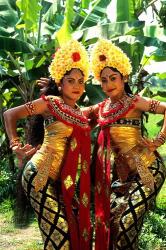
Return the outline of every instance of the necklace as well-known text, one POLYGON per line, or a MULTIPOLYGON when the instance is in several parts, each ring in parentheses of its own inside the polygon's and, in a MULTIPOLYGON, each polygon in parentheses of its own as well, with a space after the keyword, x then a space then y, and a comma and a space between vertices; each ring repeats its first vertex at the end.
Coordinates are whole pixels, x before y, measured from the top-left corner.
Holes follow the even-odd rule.
POLYGON ((114 103, 112 103, 110 98, 105 99, 100 105, 99 112, 99 117, 98 121, 100 126, 102 126, 107 125, 116 121, 123 116, 131 109, 134 107, 134 102, 137 101, 137 97, 133 95, 130 95, 124 94, 121 99, 114 103))
POLYGON ((60 120, 69 125, 75 126, 87 130, 85 129, 89 129, 88 119, 84 116, 78 105, 77 108, 78 109, 75 109, 68 105, 63 102, 65 101, 61 98, 56 96, 43 96, 42 98, 47 101, 49 108, 53 116, 54 116, 59 120, 60 120))

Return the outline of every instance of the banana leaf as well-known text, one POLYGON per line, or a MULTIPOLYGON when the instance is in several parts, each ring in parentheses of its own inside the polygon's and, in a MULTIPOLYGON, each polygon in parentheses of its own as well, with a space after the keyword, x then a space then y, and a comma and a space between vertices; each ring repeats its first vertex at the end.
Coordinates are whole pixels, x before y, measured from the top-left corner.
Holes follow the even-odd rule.
POLYGON ((64 22, 62 26, 56 33, 56 38, 58 41, 60 45, 61 45, 67 42, 72 36, 71 37, 72 32, 71 23, 73 21, 74 13, 74 9, 73 11, 74 5, 74 0, 66 0, 66 6, 65 11, 64 22))
POLYGON ((15 26, 18 20, 18 14, 16 9, 15 6, 13 6, 12 2, 8 0, 0 0, 0 35, 9 36, 15 31, 15 26))
POLYGON ((38 25, 39 13, 41 9, 40 2, 37 0, 32 0, 34 1, 28 0, 17 0, 16 3, 16 4, 19 8, 22 14, 21 17, 21 21, 22 19, 25 25, 25 29, 31 31, 37 31, 38 27, 37 27, 38 25))
POLYGON ((24 42, 20 40, 7 37, 1 36, 0 37, 0 50, 3 50, 11 52, 28 53, 33 53, 35 50, 35 48, 30 44, 26 42, 24 42))
POLYGON ((144 23, 145 22, 136 20, 137 21, 130 22, 126 22, 110 23, 102 25, 98 25, 88 28, 78 31, 74 32, 73 36, 77 38, 81 38, 80 37, 85 41, 96 38, 96 39, 100 37, 105 37, 109 39, 119 36, 126 35, 140 36, 143 35, 143 31, 144 23))
POLYGON ((134 4, 135 1, 131 0, 126 0, 120 1, 122 0, 117 0, 116 8, 117 9, 113 10, 117 12, 117 16, 116 21, 118 22, 127 21, 131 21, 136 20, 136 18, 134 4))
POLYGON ((99 103, 101 101, 103 101, 106 96, 105 95, 101 88, 101 85, 97 85, 90 83, 86 85, 86 93, 89 100, 89 105, 91 105, 99 103))

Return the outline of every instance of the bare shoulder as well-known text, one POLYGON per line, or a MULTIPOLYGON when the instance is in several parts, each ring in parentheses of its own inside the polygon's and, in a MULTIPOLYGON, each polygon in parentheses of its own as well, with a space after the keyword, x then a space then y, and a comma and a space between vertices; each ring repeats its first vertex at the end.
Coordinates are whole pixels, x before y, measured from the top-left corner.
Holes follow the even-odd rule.
POLYGON ((137 95, 137 100, 135 104, 135 108, 139 110, 144 112, 149 111, 149 107, 151 100, 150 98, 144 97, 137 95))
POLYGON ((161 102, 155 99, 147 98, 148 97, 143 97, 138 95, 137 97, 137 101, 135 107, 137 109, 144 112, 148 112, 162 114, 166 111, 166 102, 161 102))
POLYGON ((24 105, 27 110, 30 116, 31 115, 42 114, 48 110, 48 108, 46 102, 42 99, 44 98, 39 98, 35 100, 29 102, 24 105))

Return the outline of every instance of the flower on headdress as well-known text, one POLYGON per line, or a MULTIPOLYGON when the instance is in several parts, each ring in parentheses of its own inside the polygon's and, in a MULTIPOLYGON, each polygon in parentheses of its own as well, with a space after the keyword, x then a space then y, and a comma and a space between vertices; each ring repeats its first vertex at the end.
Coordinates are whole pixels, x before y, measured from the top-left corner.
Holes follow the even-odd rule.
POLYGON ((80 69, 83 73, 85 82, 87 81, 89 73, 89 63, 88 54, 85 48, 81 43, 77 41, 72 39, 67 43, 65 44, 59 49, 55 52, 55 56, 52 61, 49 67, 49 70, 51 78, 55 80, 56 84, 59 85, 61 81, 65 74, 73 68, 75 68, 80 69))
POLYGON ((76 62, 80 60, 81 58, 79 53, 78 52, 74 52, 72 55, 72 58, 74 62, 76 62))
POLYGON ((54 52, 51 56, 51 58, 54 58, 55 57, 55 53, 54 52))
POLYGON ((91 66, 92 72, 95 78, 100 81, 100 74, 102 70, 106 67, 112 67, 117 69, 123 76, 127 76, 131 73, 132 69, 131 63, 129 59, 125 53, 117 46, 115 45, 110 41, 106 39, 100 39, 96 44, 93 49, 91 53, 91 66))
POLYGON ((105 61, 106 60, 106 56, 104 55, 99 55, 99 60, 101 61, 105 61))

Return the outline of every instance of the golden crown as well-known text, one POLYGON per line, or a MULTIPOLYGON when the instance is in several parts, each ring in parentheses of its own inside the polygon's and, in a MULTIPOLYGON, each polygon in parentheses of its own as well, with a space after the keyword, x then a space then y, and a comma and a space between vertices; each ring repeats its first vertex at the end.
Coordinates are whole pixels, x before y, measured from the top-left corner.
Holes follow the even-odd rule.
POLYGON ((91 53, 91 66, 92 72, 94 76, 97 80, 100 80, 100 74, 102 70, 106 67, 112 67, 117 69, 123 76, 127 76, 131 73, 132 69, 132 67, 129 59, 125 53, 118 47, 114 45, 111 41, 104 39, 100 39, 96 44, 93 49, 91 53))
POLYGON ((89 60, 87 52, 84 46, 79 42, 75 40, 70 40, 69 42, 64 45, 55 52, 54 57, 49 67, 49 71, 51 76, 55 81, 57 85, 59 84, 62 78, 63 78, 67 71, 69 71, 74 68, 78 68, 79 69, 83 72, 84 76, 84 80, 87 81, 89 74, 89 60))

